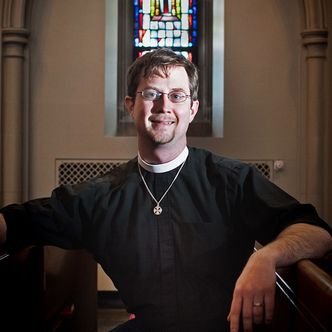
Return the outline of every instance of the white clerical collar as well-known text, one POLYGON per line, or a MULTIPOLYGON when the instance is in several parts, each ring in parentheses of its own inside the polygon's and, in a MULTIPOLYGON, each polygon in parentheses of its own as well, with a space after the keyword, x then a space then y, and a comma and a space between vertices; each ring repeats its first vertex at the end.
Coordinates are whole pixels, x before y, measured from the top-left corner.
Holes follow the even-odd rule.
POLYGON ((187 146, 184 149, 176 158, 169 162, 160 164, 150 164, 144 161, 141 157, 139 153, 138 154, 138 161, 139 165, 147 171, 154 173, 162 173, 170 171, 176 168, 182 164, 186 159, 189 153, 187 146))

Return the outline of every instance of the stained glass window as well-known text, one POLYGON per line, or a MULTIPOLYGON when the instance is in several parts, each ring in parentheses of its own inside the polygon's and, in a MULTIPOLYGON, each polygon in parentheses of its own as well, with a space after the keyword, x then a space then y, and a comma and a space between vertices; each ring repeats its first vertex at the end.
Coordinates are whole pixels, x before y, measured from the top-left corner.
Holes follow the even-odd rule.
POLYGON ((126 78, 127 70, 134 59, 145 52, 158 47, 165 46, 182 53, 195 63, 199 69, 199 92, 200 108, 188 130, 188 136, 207 137, 223 137, 223 92, 224 50, 224 0, 125 0, 106 0, 106 42, 105 109, 105 134, 112 136, 136 136, 136 129, 132 119, 124 106, 123 100, 127 93, 126 78))
POLYGON ((192 61, 195 56, 197 44, 197 7, 196 0, 134 0, 134 56, 137 57, 141 55, 145 52, 158 47, 168 47, 181 53, 192 61))

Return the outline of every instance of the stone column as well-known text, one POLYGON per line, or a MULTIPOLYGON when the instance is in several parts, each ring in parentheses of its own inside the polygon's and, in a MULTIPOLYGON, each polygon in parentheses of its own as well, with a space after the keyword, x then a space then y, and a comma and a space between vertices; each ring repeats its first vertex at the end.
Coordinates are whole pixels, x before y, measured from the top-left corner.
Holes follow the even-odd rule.
POLYGON ((324 154, 325 150, 324 129, 324 83, 325 75, 324 68, 326 56, 327 40, 328 32, 324 17, 325 11, 325 4, 324 0, 304 0, 305 16, 305 29, 302 33, 302 38, 303 44, 306 48, 306 109, 306 113, 305 120, 306 124, 304 142, 306 146, 305 151, 305 164, 306 172, 305 179, 306 183, 305 185, 306 201, 313 203, 321 214, 324 208, 323 204, 324 198, 324 154))
POLYGON ((23 109, 24 87, 24 52, 27 42, 28 32, 23 28, 3 28, 2 33, 2 124, 1 132, 2 136, 2 150, 2 191, 3 195, 1 204, 3 205, 14 202, 20 202, 23 197, 23 171, 22 167, 23 163, 23 109))

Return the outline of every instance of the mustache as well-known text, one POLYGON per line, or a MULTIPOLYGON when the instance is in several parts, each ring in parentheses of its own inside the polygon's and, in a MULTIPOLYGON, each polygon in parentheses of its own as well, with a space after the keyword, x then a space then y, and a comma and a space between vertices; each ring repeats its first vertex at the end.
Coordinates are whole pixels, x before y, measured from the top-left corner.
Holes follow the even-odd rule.
POLYGON ((151 115, 149 118, 150 121, 153 122, 176 122, 176 118, 172 116, 167 115, 163 115, 157 114, 159 115, 151 115))

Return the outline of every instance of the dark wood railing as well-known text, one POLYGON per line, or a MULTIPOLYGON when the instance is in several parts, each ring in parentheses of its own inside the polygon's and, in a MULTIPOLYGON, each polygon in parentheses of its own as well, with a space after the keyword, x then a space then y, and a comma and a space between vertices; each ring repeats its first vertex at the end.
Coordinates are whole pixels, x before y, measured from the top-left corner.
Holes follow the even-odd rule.
POLYGON ((0 331, 69 332, 95 332, 97 328, 97 295, 96 264, 89 255, 81 251, 68 251, 52 247, 42 247, 32 246, 12 255, 0 251, 0 331))

